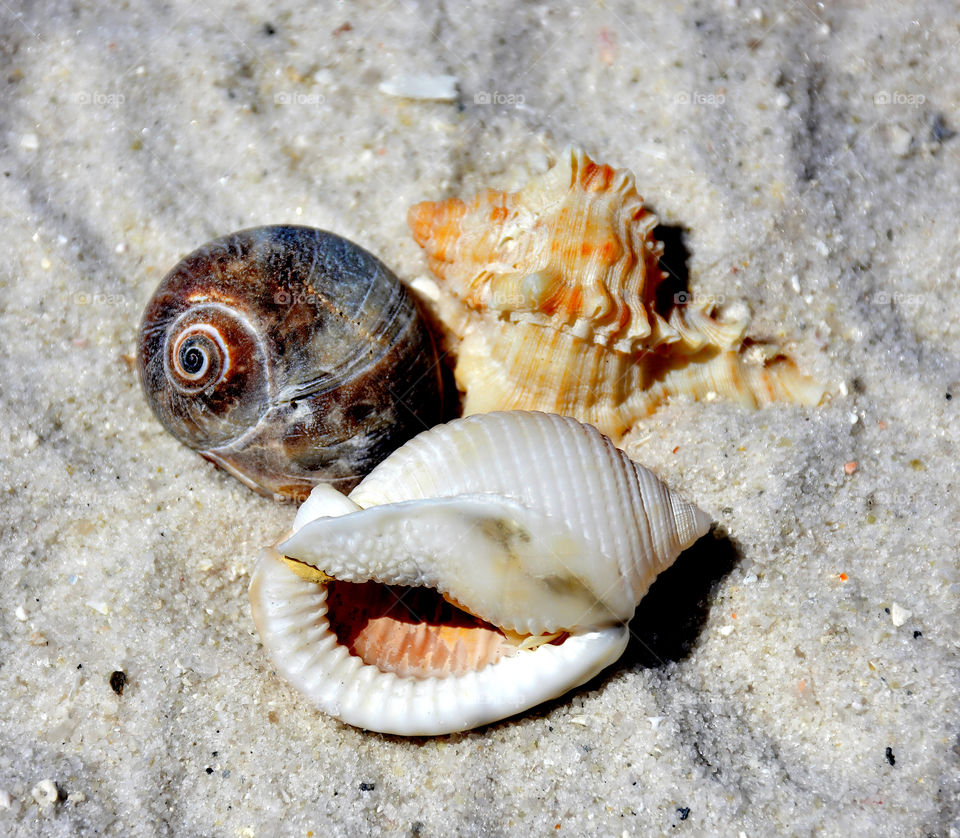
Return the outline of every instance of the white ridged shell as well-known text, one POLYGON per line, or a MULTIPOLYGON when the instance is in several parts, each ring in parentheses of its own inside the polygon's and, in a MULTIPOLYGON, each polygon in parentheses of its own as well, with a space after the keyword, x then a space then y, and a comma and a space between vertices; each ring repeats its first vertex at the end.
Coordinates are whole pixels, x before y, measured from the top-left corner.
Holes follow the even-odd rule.
POLYGON ((301 579, 273 552, 260 563, 251 586, 254 617, 264 643, 277 666, 289 680, 324 710, 356 726, 406 735, 448 733, 503 718, 580 685, 617 658, 626 646, 626 623, 656 575, 709 528, 708 516, 670 491, 653 473, 635 464, 594 428, 565 417, 538 413, 512 412, 470 416, 426 431, 389 456, 345 499, 327 486, 317 489, 298 514, 293 535, 278 548, 284 553, 345 581, 428 586, 438 589, 472 613, 499 627, 532 634, 564 630, 571 635, 560 644, 520 651, 468 675, 421 679, 382 672, 341 648, 327 622, 324 585, 301 579))
POLYGON ((571 636, 562 645, 544 645, 533 651, 522 652, 464 676, 426 679, 398 676, 365 664, 338 644, 327 620, 325 588, 296 576, 278 557, 264 557, 251 583, 251 599, 259 633, 276 666, 283 676, 315 705, 350 725, 400 735, 436 735, 464 730, 504 718, 561 694, 588 680, 619 658, 628 643, 628 629, 621 625, 571 636))

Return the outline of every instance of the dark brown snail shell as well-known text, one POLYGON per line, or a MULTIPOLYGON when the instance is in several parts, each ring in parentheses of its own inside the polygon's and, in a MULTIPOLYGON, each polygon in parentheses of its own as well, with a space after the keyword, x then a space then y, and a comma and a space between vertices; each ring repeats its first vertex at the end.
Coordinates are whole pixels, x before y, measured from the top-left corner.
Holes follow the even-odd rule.
POLYGON ((328 482, 346 492, 391 451, 425 428, 442 420, 441 376, 435 346, 414 299, 393 273, 372 254, 343 238, 322 230, 293 226, 267 226, 241 231, 212 241, 185 257, 162 281, 145 310, 138 341, 138 363, 141 382, 153 412, 175 437, 262 494, 302 498, 319 482, 328 482))

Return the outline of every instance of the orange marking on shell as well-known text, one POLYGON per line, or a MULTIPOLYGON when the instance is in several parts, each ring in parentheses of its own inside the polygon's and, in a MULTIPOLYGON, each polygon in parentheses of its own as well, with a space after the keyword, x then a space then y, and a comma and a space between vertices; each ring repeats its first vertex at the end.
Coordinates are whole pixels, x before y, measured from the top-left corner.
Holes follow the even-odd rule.
POLYGON ((552 295, 542 302, 542 303, 539 307, 539 311, 548 315, 553 315, 562 308, 561 302, 563 294, 561 289, 557 289, 552 295))
POLYGON ((570 287, 558 285, 550 296, 539 305, 538 311, 551 316, 562 313, 574 318, 580 312, 583 306, 583 290, 576 286, 570 287))
POLYGON ((413 206, 408 213, 408 221, 416 241, 422 246, 427 242, 431 242, 431 257, 441 263, 449 260, 452 254, 447 251, 455 246, 459 235, 459 224, 467 211, 467 205, 457 198, 441 202, 422 202, 413 206))
POLYGON ((623 249, 619 242, 613 239, 608 239, 597 249, 604 264, 611 265, 619 259, 623 249))
POLYGON ((571 315, 575 314, 582 308, 582 292, 579 288, 575 287, 567 290, 564 300, 564 309, 571 315))
POLYGON ((600 192, 609 189, 611 183, 616 172, 608 165, 599 165, 595 163, 587 157, 587 163, 581 171, 581 183, 587 191, 600 192))

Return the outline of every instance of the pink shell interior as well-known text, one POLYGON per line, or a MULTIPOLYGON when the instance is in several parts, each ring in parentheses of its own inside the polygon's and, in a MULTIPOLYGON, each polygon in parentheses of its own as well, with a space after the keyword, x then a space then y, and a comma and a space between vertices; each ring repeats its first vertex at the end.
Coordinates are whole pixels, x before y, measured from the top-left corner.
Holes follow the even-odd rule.
POLYGON ((327 618, 340 643, 366 663, 396 675, 422 678, 456 676, 481 669, 516 651, 517 644, 494 626, 457 608, 432 589, 385 585, 375 582, 356 583, 333 581, 327 585, 327 618))

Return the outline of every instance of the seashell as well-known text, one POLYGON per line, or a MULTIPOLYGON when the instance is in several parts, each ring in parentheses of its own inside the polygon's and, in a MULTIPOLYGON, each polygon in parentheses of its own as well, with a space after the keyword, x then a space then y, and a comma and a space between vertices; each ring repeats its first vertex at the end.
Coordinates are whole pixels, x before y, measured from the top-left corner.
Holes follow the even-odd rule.
POLYGON ((658 264, 663 245, 653 237, 657 219, 644 205, 630 172, 595 163, 580 149, 569 149, 548 172, 531 180, 516 193, 487 190, 466 201, 457 198, 414 205, 407 216, 414 237, 424 250, 431 270, 441 281, 436 313, 458 341, 455 377, 465 395, 464 414, 503 409, 540 410, 568 415, 593 424, 616 440, 669 399, 684 395, 700 400, 717 394, 753 408, 779 400, 816 405, 824 391, 779 351, 747 352, 756 343, 743 339, 747 323, 715 321, 705 306, 674 304, 670 310, 658 310, 658 289, 665 276, 658 264))
POLYGON ((620 657, 628 641, 627 622, 656 576, 710 527, 707 515, 669 490, 653 473, 634 463, 595 428, 565 417, 535 412, 504 412, 471 416, 426 430, 385 459, 347 497, 328 486, 318 486, 298 511, 291 536, 263 556, 250 583, 252 613, 261 638, 277 670, 321 709, 354 726, 400 735, 433 735, 463 730, 510 716, 580 685, 620 657))
POLYGON ((146 308, 139 333, 138 362, 141 382, 153 412, 175 437, 262 494, 302 498, 321 480, 348 490, 392 449, 441 418, 441 383, 434 344, 413 297, 381 261, 352 242, 322 230, 294 226, 269 226, 245 230, 214 240, 188 255, 164 278, 146 308))

